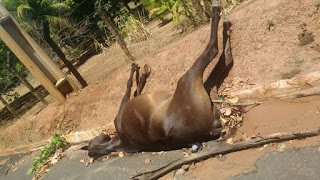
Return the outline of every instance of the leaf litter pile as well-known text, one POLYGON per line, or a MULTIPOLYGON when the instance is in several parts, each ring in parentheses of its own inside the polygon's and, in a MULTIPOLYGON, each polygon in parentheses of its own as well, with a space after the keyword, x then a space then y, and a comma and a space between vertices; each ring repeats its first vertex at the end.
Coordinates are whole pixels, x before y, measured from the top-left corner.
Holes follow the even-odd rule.
POLYGON ((238 98, 236 97, 232 97, 230 98, 218 98, 223 101, 220 102, 222 103, 215 103, 215 108, 216 106, 220 113, 221 126, 222 124, 223 128, 223 129, 221 133, 222 134, 219 140, 222 140, 227 138, 234 134, 237 129, 241 126, 243 122, 244 114, 241 107, 233 105, 231 104, 234 104, 238 102, 238 98))

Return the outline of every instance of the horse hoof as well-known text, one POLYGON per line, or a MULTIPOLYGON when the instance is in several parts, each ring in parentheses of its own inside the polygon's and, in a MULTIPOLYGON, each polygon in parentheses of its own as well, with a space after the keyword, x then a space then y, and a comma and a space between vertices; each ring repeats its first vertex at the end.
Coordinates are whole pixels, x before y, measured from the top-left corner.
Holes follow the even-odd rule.
POLYGON ((143 68, 142 73, 146 75, 147 76, 149 76, 151 72, 151 68, 150 65, 146 64, 144 66, 144 70, 143 68))
POLYGON ((224 17, 223 24, 225 28, 229 29, 232 25, 231 21, 228 19, 230 18, 224 17))
POLYGON ((219 7, 220 8, 221 7, 220 3, 216 0, 213 0, 212 3, 212 7, 214 8, 215 7, 219 7))

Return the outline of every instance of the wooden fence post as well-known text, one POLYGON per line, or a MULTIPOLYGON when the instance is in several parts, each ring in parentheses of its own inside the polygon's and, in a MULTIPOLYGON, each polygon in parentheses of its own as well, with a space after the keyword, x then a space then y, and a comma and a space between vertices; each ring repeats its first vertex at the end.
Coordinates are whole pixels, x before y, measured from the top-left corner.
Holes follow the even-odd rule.
POLYGON ((19 116, 14 110, 8 102, 7 104, 7 102, 0 94, 0 100, 5 106, 12 114, 15 118, 18 118, 19 116))

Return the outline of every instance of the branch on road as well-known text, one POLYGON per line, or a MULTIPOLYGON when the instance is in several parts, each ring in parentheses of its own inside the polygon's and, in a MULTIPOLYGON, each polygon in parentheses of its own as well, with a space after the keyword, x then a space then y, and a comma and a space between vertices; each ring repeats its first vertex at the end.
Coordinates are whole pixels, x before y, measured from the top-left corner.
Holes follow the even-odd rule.
POLYGON ((270 136, 253 139, 246 141, 239 142, 232 144, 222 144, 208 151, 202 152, 195 155, 186 157, 170 163, 158 169, 151 171, 138 174, 130 178, 139 180, 146 179, 157 179, 176 169, 180 168, 183 165, 193 162, 210 158, 220 154, 225 154, 257 147, 265 145, 265 144, 274 143, 292 140, 299 139, 316 136, 320 135, 320 129, 315 131, 306 131, 296 132, 291 134, 285 135, 279 134, 281 135, 270 135, 270 136))

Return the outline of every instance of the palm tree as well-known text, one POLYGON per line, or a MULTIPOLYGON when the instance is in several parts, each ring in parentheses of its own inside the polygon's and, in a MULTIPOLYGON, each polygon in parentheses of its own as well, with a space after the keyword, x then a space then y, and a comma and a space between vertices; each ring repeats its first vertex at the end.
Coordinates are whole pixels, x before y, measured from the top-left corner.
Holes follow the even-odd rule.
POLYGON ((56 43, 51 39, 50 34, 50 25, 67 24, 68 21, 59 15, 70 8, 64 3, 59 2, 52 0, 20 0, 20 4, 17 8, 17 15, 27 22, 31 20, 35 21, 38 25, 42 25, 43 29, 43 36, 46 42, 50 45, 53 50, 60 58, 73 74, 77 79, 83 87, 87 86, 86 82, 77 70, 72 64, 71 62, 67 60, 65 55, 56 43))

